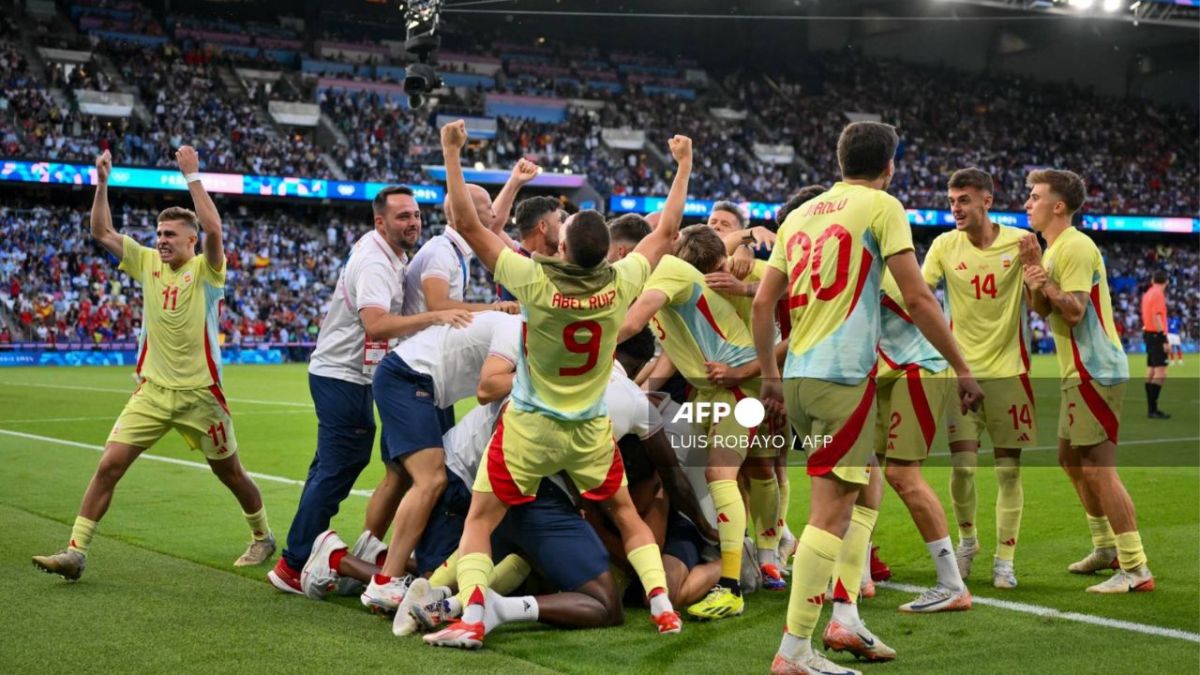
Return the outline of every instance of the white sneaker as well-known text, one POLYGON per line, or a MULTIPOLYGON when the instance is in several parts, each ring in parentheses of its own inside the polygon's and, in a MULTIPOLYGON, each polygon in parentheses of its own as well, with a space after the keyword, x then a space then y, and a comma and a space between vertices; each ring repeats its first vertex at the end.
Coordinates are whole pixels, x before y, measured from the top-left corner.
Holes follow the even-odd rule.
POLYGON ((1105 581, 1087 588, 1088 593, 1113 594, 1143 592, 1149 592, 1155 590, 1155 584, 1153 576, 1146 565, 1142 565, 1132 570, 1119 569, 1112 577, 1105 581))
POLYGON ((914 600, 899 607, 899 611, 905 613, 929 613, 970 610, 972 604, 972 597, 969 591, 965 587, 957 592, 941 585, 936 585, 922 593, 914 600))
POLYGON ((744 540, 741 572, 739 580, 739 585, 743 595, 753 593, 760 589, 763 585, 763 578, 762 573, 757 562, 758 558, 757 548, 754 540, 745 536, 744 540))
MULTIPOLYGON (((364 530, 350 550, 350 555, 372 565, 376 564, 379 555, 387 550, 387 545, 376 537, 368 530, 364 530)), ((338 579, 336 593, 340 596, 351 596, 361 594, 364 587, 363 583, 351 577, 342 576, 338 579)))
POLYGON ((792 559, 798 544, 798 540, 785 525, 781 535, 778 550, 780 565, 779 569, 785 575, 791 575, 792 559))
POLYGON ((374 577, 360 596, 360 602, 374 613, 388 614, 394 613, 403 599, 412 580, 410 574, 402 577, 392 577, 387 584, 378 584, 374 577))
POLYGON ((977 540, 973 540, 968 546, 961 539, 955 551, 956 561, 959 568, 961 579, 966 580, 969 576, 974 558, 979 551, 980 547, 977 540))
POLYGON ((862 675, 860 671, 842 667, 830 661, 819 652, 813 651, 807 656, 795 661, 788 659, 781 654, 776 653, 771 668, 771 675, 862 675))
POLYGON ((328 530, 318 535, 314 542, 310 555, 301 571, 300 580, 302 590, 307 597, 314 599, 322 599, 335 588, 339 576, 336 571, 329 567, 329 556, 338 550, 345 550, 347 546, 334 530, 328 530))
POLYGON ((995 559, 992 572, 993 580, 993 586, 998 589, 1012 589, 1017 587, 1018 583, 1012 561, 1006 561, 995 559))
POLYGON ((1092 574, 1098 571, 1109 569, 1118 570, 1119 566, 1115 548, 1099 548, 1092 551, 1084 558, 1068 566, 1068 572, 1075 574, 1092 574))
POLYGON ((411 634, 417 630, 421 625, 412 613, 414 607, 421 608, 445 600, 450 594, 450 589, 446 587, 433 587, 426 578, 416 578, 410 585, 403 599, 397 609, 393 624, 393 634, 399 637, 411 634))

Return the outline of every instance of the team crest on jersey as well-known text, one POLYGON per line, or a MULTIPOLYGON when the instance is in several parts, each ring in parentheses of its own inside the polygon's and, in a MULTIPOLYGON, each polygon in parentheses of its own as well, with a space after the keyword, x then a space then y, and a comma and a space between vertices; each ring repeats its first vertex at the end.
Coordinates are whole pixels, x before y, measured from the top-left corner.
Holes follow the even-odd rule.
POLYGON ((187 285, 191 283, 193 279, 192 271, 188 271, 184 273, 181 279, 183 285, 187 285))
POLYGON ((1006 269, 1010 268, 1012 264, 1012 260, 1011 256, 1006 255, 1001 258, 1002 268, 1006 269))

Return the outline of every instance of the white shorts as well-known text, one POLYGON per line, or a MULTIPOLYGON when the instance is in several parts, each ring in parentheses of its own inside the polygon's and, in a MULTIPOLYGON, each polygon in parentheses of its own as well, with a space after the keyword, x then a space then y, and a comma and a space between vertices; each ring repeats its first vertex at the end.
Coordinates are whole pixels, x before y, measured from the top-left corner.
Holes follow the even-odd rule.
POLYGON ((1169 346, 1176 347, 1181 347, 1181 336, 1177 333, 1169 333, 1167 337, 1169 346))

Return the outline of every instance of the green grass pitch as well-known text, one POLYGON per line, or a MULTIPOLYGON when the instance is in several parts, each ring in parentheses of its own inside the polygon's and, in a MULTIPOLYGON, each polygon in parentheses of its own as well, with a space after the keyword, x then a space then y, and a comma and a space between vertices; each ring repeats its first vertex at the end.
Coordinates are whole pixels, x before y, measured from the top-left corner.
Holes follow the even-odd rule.
MULTIPOLYGON (((493 634, 481 654, 430 649, 416 638, 394 639, 387 623, 365 612, 354 597, 317 602, 276 592, 263 578, 268 567, 236 570, 230 565, 248 539, 236 502, 213 477, 191 466, 142 460, 125 477, 94 542, 85 578, 75 585, 35 572, 29 556, 61 549, 102 444, 133 383, 125 368, 0 369, 0 578, 0 669, 6 672, 57 671, 123 672, 338 671, 482 672, 685 673, 765 672, 777 646, 786 611, 787 593, 749 595, 745 616, 709 625, 687 622, 681 636, 658 637, 643 610, 628 609, 623 628, 571 631, 536 626, 504 627, 493 634)), ((861 611, 872 630, 900 652, 894 664, 862 666, 867 673, 998 672, 1200 672, 1200 509, 1200 433, 1197 422, 1199 361, 1172 368, 1160 405, 1176 416, 1167 422, 1146 420, 1142 383, 1144 357, 1133 357, 1122 425, 1121 473, 1137 505, 1142 534, 1159 587, 1155 593, 1101 598, 1082 591, 1093 580, 1067 574, 1064 567, 1091 547, 1082 510, 1052 451, 1058 400, 1053 357, 1037 357, 1035 367, 1041 449, 1026 453, 1024 522, 1016 563, 1021 587, 1002 593, 987 584, 987 558, 995 542, 993 510, 995 484, 986 453, 979 472, 981 557, 970 586, 977 597, 1002 599, 1117 622, 1129 622, 1178 631, 1172 637, 977 604, 969 613, 908 617, 895 611, 911 594, 883 588, 861 611)), ((244 463, 252 471, 302 481, 314 449, 316 428, 302 364, 276 367, 228 367, 225 372, 244 463)), ((887 494, 875 538, 900 583, 929 586, 935 578, 924 547, 896 495, 887 494)), ((259 480, 274 530, 282 542, 299 496, 299 485, 259 480)), ((366 498, 351 495, 333 522, 351 540, 360 530, 366 498)), ((797 533, 805 520, 808 494, 802 467, 795 466, 789 521, 797 533)), ((177 436, 168 436, 151 454, 202 462, 177 436)), ((948 506, 948 469, 936 457, 926 475, 948 506)), ((379 479, 383 467, 375 460, 355 487, 369 491, 379 479)))

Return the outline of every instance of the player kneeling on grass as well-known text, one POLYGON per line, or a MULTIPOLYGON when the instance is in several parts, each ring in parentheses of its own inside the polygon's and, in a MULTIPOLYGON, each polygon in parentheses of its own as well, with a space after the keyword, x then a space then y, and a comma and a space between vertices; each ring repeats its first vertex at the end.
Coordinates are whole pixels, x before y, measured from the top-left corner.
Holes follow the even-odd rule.
POLYGON ((900 612, 925 613, 970 609, 972 599, 959 572, 942 505, 921 473, 921 464, 928 457, 936 432, 938 420, 945 412, 955 389, 949 364, 917 329, 903 303, 903 298, 890 273, 885 272, 881 290, 882 301, 877 390, 876 456, 886 459, 885 474, 888 482, 903 501, 925 543, 937 571, 938 583, 913 601, 900 606, 900 612))
POLYGON ((1093 241, 1071 225, 1073 216, 1083 204, 1087 194, 1082 179, 1072 172, 1049 169, 1031 172, 1027 180, 1031 192, 1025 204, 1031 227, 1045 237, 1047 244, 1044 257, 1034 234, 1021 241, 1020 257, 1033 309, 1050 321, 1062 376, 1058 458, 1073 484, 1086 513, 1094 545, 1093 553, 1068 567, 1071 573, 1088 574, 1110 568, 1115 561, 1120 569, 1109 579, 1086 590, 1105 594, 1153 591, 1155 586, 1137 528, 1134 505, 1115 468, 1120 417, 1124 389, 1129 378, 1128 362, 1115 328, 1104 260, 1093 241))
POLYGON ((100 520, 108 509, 117 484, 138 456, 173 428, 179 432, 189 447, 202 452, 214 473, 238 500, 254 539, 234 566, 258 565, 268 559, 276 549, 258 488, 239 461, 231 416, 222 389, 217 321, 226 275, 220 216, 200 180, 198 154, 189 146, 182 146, 175 155, 197 211, 173 207, 158 214, 156 249, 144 247, 113 229, 106 184, 113 165, 107 151, 96 159, 97 185, 91 216, 92 235, 144 289, 144 311, 136 374, 139 383, 111 431, 99 464, 87 488, 66 550, 49 556, 34 556, 34 566, 72 581, 79 579, 85 568, 87 552, 100 520), (204 229, 203 256, 195 255, 199 229, 204 229))

